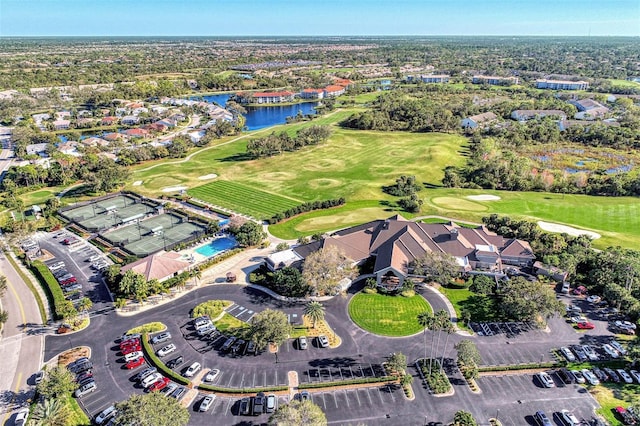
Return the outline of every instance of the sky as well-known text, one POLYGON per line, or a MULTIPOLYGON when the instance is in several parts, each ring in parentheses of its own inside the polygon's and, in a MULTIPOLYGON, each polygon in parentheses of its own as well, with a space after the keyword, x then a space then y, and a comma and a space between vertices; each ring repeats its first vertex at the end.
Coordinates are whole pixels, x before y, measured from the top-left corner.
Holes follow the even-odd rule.
POLYGON ((27 0, 0 0, 0 37, 23 36, 289 36, 409 35, 468 35, 640 36, 640 0, 296 0, 27 0))

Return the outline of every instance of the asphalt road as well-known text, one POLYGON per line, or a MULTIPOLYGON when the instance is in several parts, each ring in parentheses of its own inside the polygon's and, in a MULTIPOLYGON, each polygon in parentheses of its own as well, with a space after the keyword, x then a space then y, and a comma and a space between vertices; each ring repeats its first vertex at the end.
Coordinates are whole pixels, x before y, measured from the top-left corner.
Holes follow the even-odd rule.
POLYGON ((2 299, 2 309, 9 312, 9 317, 2 330, 2 338, 0 342, 0 406, 0 424, 12 424, 12 414, 18 408, 25 404, 27 399, 31 397, 33 392, 32 375, 40 369, 42 363, 43 335, 46 331, 43 326, 38 307, 33 295, 28 287, 6 259, 4 253, 0 253, 0 274, 7 277, 8 290, 2 299))
MULTIPOLYGON (((222 370, 214 384, 238 388, 287 384, 287 372, 297 371, 300 383, 382 375, 381 364, 390 353, 402 351, 411 362, 424 354, 423 334, 405 338, 384 338, 372 335, 354 326, 347 314, 348 298, 338 297, 325 303, 327 321, 342 339, 342 345, 334 349, 323 349, 314 344, 306 351, 299 350, 293 340, 283 344, 276 358, 273 354, 234 356, 221 352, 222 339, 204 340, 197 337, 189 321, 189 312, 199 302, 210 299, 231 299, 235 304, 229 312, 245 320, 266 308, 281 309, 293 318, 302 314, 303 304, 276 301, 256 290, 240 285, 215 284, 197 289, 176 300, 136 316, 124 317, 111 312, 93 315, 90 329, 68 336, 47 336, 45 354, 46 360, 61 351, 77 345, 91 346, 94 371, 99 390, 81 400, 83 405, 92 416, 114 402, 126 399, 132 392, 143 392, 130 381, 135 372, 124 370, 115 343, 116 338, 131 327, 152 321, 161 321, 167 325, 177 349, 167 360, 182 355, 185 361, 178 369, 183 369, 195 361, 201 362, 203 369, 216 368, 222 370)), ((452 345, 466 336, 452 335, 444 355, 448 374, 456 393, 448 397, 434 397, 423 385, 415 368, 408 367, 414 378, 415 401, 408 401, 400 388, 386 386, 364 389, 312 393, 313 400, 323 408, 331 424, 420 425, 450 422, 456 410, 466 409, 485 421, 499 410, 504 425, 525 425, 536 410, 543 409, 549 414, 566 408, 586 419, 591 418, 595 401, 580 387, 560 387, 553 389, 542 389, 533 382, 531 375, 482 378, 478 381, 483 393, 477 394, 471 392, 452 364, 455 353, 452 345)), ((562 319, 551 320, 551 332, 536 331, 473 338, 482 354, 484 363, 535 362, 552 358, 550 350, 560 345, 607 338, 611 334, 600 324, 588 333, 577 333, 562 319)), ((197 413, 199 397, 190 408, 192 415, 191 425, 210 424, 214 415, 217 424, 259 424, 267 420, 267 416, 244 418, 237 415, 238 399, 219 397, 207 413, 197 413)), ((444 307, 444 302, 431 292, 419 289, 437 311, 444 307)))

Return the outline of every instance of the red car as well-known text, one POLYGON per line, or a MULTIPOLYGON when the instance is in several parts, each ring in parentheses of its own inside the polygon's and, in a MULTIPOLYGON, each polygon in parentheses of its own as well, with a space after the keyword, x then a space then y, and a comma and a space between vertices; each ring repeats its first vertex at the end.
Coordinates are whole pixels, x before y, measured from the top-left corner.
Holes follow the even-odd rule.
POLYGON ((164 388, 170 383, 170 379, 166 377, 163 377, 157 381, 152 384, 149 388, 149 392, 158 391, 164 388))
POLYGON ((587 321, 585 322, 578 322, 577 324, 577 328, 580 329, 585 329, 587 330, 596 328, 594 327, 596 326, 592 323, 587 321))
POLYGON ((142 357, 141 357, 134 360, 130 361, 125 364, 125 367, 128 369, 132 369, 136 368, 145 364, 145 359, 142 357))
POLYGON ((135 339, 131 339, 121 342, 119 346, 120 348, 121 349, 122 349, 129 346, 136 345, 140 345, 140 340, 137 338, 133 338, 135 339))
POLYGON ((61 285, 64 286, 70 285, 76 283, 77 281, 78 280, 74 277, 72 277, 60 282, 61 285))
POLYGON ((126 346, 123 348, 121 350, 122 355, 126 355, 132 353, 132 352, 141 351, 141 346, 139 345, 129 345, 131 346, 126 346))

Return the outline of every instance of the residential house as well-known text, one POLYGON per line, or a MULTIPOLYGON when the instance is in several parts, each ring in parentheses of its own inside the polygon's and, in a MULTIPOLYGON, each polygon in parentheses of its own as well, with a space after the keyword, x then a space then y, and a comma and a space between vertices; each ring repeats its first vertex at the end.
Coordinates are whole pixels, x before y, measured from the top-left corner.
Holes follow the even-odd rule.
POLYGON ((86 128, 91 127, 95 124, 95 120, 91 118, 80 118, 76 120, 76 128, 86 128))
POLYGON ((519 79, 516 77, 504 77, 496 76, 478 75, 474 75, 472 79, 472 83, 475 84, 501 85, 506 85, 504 86, 512 85, 516 85, 519 83, 519 79))
POLYGON ((119 120, 119 118, 114 116, 104 116, 101 121, 101 125, 106 126, 117 124, 119 120))
POLYGON ((488 124, 498 119, 497 115, 492 112, 487 112, 472 116, 466 118, 461 121, 461 126, 464 128, 469 128, 473 129, 477 128, 480 124, 488 124))
POLYGON ((79 143, 75 141, 66 141, 68 142, 61 143, 57 146, 58 150, 59 151, 64 154, 68 155, 79 156, 81 155, 77 150, 79 143))
POLYGON ((162 115, 166 113, 169 109, 168 107, 160 106, 153 106, 151 109, 153 112, 159 115, 162 115))
POLYGON ((8 100, 18 96, 19 94, 20 93, 16 90, 11 89, 9 90, 0 91, 0 100, 8 100))
MULTIPOLYGON (((571 127, 580 126, 584 127, 588 130, 591 125, 592 125, 593 121, 585 120, 559 120, 557 123, 560 131, 564 131, 571 127)), ((607 119, 603 120, 599 120, 596 124, 601 125, 615 127, 620 127, 620 123, 614 120, 607 119)))
POLYGON ((561 110, 514 110, 511 115, 514 120, 523 121, 527 121, 533 119, 539 119, 545 117, 556 117, 560 119, 567 119, 566 114, 561 110))
POLYGON ((47 157, 46 152, 48 144, 46 143, 39 143, 37 144, 30 144, 26 145, 26 154, 29 155, 39 155, 42 157, 47 157))
POLYGON ((60 119, 62 120, 56 120, 52 123, 55 130, 65 130, 70 128, 70 120, 64 120, 60 119))
POLYGON ((100 157, 106 158, 111 160, 116 161, 118 157, 113 153, 109 152, 101 152, 97 154, 100 157))
POLYGON ((113 133, 109 133, 102 136, 103 139, 109 142, 112 142, 122 140, 126 140, 127 138, 124 134, 116 132, 111 132, 113 133))
POLYGON ((340 78, 335 78, 334 81, 334 85, 341 86, 347 89, 354 84, 350 79, 340 78))
POLYGON ((265 264, 268 269, 275 272, 275 271, 285 267, 289 267, 299 265, 303 259, 303 258, 292 249, 288 249, 270 254, 265 260, 265 264))
POLYGON ((86 109, 84 109, 77 112, 77 117, 92 117, 93 115, 91 111, 86 109))
POLYGON ((345 93, 346 90, 345 87, 336 85, 330 85, 324 88, 324 97, 328 98, 329 97, 336 97, 341 95, 345 93))
POLYGON ((125 115, 129 113, 129 109, 128 108, 120 107, 118 108, 116 108, 115 113, 116 116, 120 117, 125 115))
POLYGON ((109 142, 101 138, 95 137, 91 137, 80 140, 80 143, 87 147, 100 146, 106 146, 110 143, 109 142))
POLYGON ((536 82, 536 87, 539 89, 564 90, 585 90, 589 88, 589 83, 585 81, 576 81, 560 80, 538 79, 536 82))
POLYGON ((128 136, 134 138, 145 138, 147 137, 149 132, 147 130, 140 128, 132 128, 134 129, 129 129, 124 131, 123 133, 128 136))
POLYGON ((176 252, 171 252, 161 251, 156 253, 122 267, 120 272, 123 274, 130 270, 143 275, 147 281, 155 279, 162 282, 183 272, 189 269, 190 263, 179 259, 183 256, 176 252))
POLYGON ((58 111, 60 112, 56 112, 56 116, 57 120, 71 119, 71 113, 68 111, 58 111))
POLYGON ((149 112, 149 109, 145 107, 137 107, 132 110, 132 114, 135 115, 145 114, 149 112))
POLYGON ((420 80, 424 83, 448 83, 450 79, 450 76, 444 74, 436 75, 430 74, 432 75, 421 75, 417 77, 413 76, 407 76, 407 81, 412 82, 420 80))
POLYGON ((140 119, 138 116, 132 115, 126 115, 128 116, 123 116, 120 122, 124 125, 134 125, 139 123, 140 119))
POLYGON ((0 125, 0 146, 4 149, 11 149, 12 137, 13 128, 0 125))
POLYGON ((593 120, 597 118, 602 118, 610 111, 607 107, 592 99, 581 99, 583 100, 571 101, 568 102, 572 104, 577 108, 579 112, 574 115, 574 118, 578 120, 593 120))
POLYGON ((188 135, 193 143, 197 143, 206 135, 206 131, 204 130, 200 130, 198 131, 193 131, 188 133, 188 135))
POLYGON ((308 88, 303 90, 302 90, 299 95, 301 99, 323 99, 324 97, 324 90, 322 89, 318 89, 308 88))
POLYGON ((397 215, 385 220, 376 220, 339 231, 321 240, 291 249, 302 258, 306 258, 310 253, 329 247, 335 247, 355 263, 361 263, 370 257, 374 258, 373 272, 376 276, 378 285, 391 289, 399 288, 408 276, 412 274, 410 266, 414 260, 423 256, 428 252, 449 254, 454 257, 459 267, 459 271, 479 274, 502 275, 504 265, 531 266, 536 258, 528 242, 512 238, 506 238, 489 231, 484 225, 473 228, 461 227, 452 222, 442 224, 411 222, 397 215))
POLYGON ((167 130, 168 126, 159 122, 155 122, 144 126, 142 127, 150 132, 154 132, 159 133, 163 132, 167 130))

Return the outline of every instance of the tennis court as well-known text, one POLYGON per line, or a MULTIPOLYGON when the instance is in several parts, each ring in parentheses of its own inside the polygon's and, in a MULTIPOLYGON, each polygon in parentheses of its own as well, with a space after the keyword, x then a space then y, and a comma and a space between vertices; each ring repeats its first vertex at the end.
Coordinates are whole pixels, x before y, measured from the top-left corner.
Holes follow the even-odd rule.
POLYGON ((131 221, 144 218, 146 215, 156 213, 156 207, 138 198, 121 194, 116 196, 101 200, 88 204, 63 211, 62 214, 70 220, 75 222, 84 228, 92 232, 102 230, 131 221))
POLYGON ((193 222, 188 222, 187 218, 174 214, 168 213, 164 213, 145 220, 138 221, 103 234, 103 237, 139 257, 143 257, 164 249, 169 249, 178 243, 195 239, 205 233, 206 229, 204 225, 193 222))

